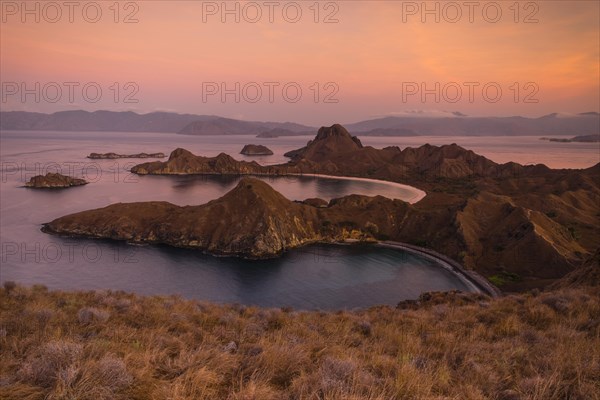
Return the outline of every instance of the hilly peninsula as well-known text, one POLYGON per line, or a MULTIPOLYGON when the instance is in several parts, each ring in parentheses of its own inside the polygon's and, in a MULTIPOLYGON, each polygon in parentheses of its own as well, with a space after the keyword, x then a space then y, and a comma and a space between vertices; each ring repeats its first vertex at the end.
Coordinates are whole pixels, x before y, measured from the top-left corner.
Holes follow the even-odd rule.
POLYGON ((347 239, 374 241, 377 236, 392 236, 399 227, 395 221, 408 218, 409 205, 399 200, 391 200, 380 196, 372 197, 353 195, 333 200, 325 207, 314 204, 314 198, 305 203, 291 201, 276 191, 264 181, 245 176, 235 188, 220 198, 203 205, 180 207, 166 202, 118 203, 101 209, 86 211, 59 218, 45 225, 42 230, 49 233, 113 239, 141 243, 161 243, 178 247, 197 248, 216 255, 230 255, 251 258, 266 258, 276 256, 284 251, 310 243, 341 241, 347 239))
POLYGON ((214 254, 238 255, 257 258, 274 256, 286 250, 309 243, 350 239, 398 241, 432 249, 486 276, 507 290, 520 290, 545 286, 580 268, 599 247, 600 228, 600 164, 581 170, 554 170, 543 165, 525 166, 515 163, 499 164, 454 144, 441 146, 426 145, 416 148, 388 147, 380 150, 364 145, 340 125, 321 128, 315 138, 304 147, 287 154, 291 159, 288 163, 266 167, 254 162, 238 161, 224 153, 214 157, 197 156, 184 149, 174 150, 166 162, 155 161, 136 165, 131 172, 143 175, 213 174, 250 175, 322 174, 368 178, 409 184, 427 192, 427 197, 413 205, 398 200, 355 195, 333 200, 327 204, 312 200, 302 204, 289 201, 262 182, 247 178, 224 197, 202 206, 180 207, 165 203, 118 204, 57 219, 43 227, 48 232, 195 247, 214 254))

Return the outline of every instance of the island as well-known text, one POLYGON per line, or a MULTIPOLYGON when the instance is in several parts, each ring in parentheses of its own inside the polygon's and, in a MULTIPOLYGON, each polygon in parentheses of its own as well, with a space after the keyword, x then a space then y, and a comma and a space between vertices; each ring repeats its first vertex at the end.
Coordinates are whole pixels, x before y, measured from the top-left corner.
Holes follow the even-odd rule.
POLYGON ((240 153, 241 154, 249 156, 258 156, 273 155, 273 153, 270 149, 263 145, 259 145, 249 144, 244 146, 240 153))
POLYGON ((175 175, 198 174, 280 176, 292 174, 322 175, 365 178, 407 184, 424 191, 428 194, 413 206, 415 217, 395 221, 405 232, 394 232, 389 239, 427 247, 453 259, 465 266, 495 280, 506 290, 522 291, 535 287, 544 287, 578 268, 587 257, 596 250, 600 229, 600 163, 587 169, 573 170, 551 169, 542 164, 525 166, 513 162, 499 164, 455 144, 436 146, 426 144, 417 148, 392 146, 381 149, 365 146, 342 126, 321 127, 316 136, 303 147, 287 154, 292 158, 285 164, 263 166, 255 162, 239 161, 223 153, 215 157, 197 156, 184 149, 175 149, 166 162, 156 161, 137 165, 130 170, 139 175, 175 175))
POLYGON ((595 143, 600 142, 600 135, 596 134, 597 135, 588 135, 576 136, 572 138, 568 139, 560 138, 555 138, 543 137, 539 139, 541 140, 545 140, 553 142, 568 143, 574 142, 587 143, 595 143))
POLYGON ((310 131, 296 131, 298 130, 293 131, 288 129, 282 128, 274 128, 267 131, 262 132, 255 136, 258 138, 274 138, 292 136, 298 136, 311 135, 314 133, 310 131))
POLYGON ((148 153, 126 154, 119 154, 112 152, 107 153, 92 153, 86 157, 92 159, 109 159, 132 158, 166 158, 165 154, 161 152, 157 153, 148 153))
POLYGON ((333 200, 324 207, 325 201, 308 200, 307 204, 288 200, 265 182, 256 178, 244 177, 235 188, 220 198, 203 205, 180 207, 167 202, 119 203, 100 209, 81 212, 56 219, 44 225, 42 230, 47 233, 128 241, 134 243, 152 243, 199 249, 211 254, 234 256, 254 259, 269 258, 280 255, 283 251, 318 242, 336 242, 348 239, 367 241, 390 237, 397 228, 393 220, 412 217, 410 207, 402 201, 388 199, 380 196, 372 197, 353 195, 333 200))
POLYGON ((63 175, 59 173, 50 173, 50 172, 45 175, 38 175, 33 177, 24 185, 29 188, 47 188, 51 189, 62 188, 66 188, 88 184, 86 180, 79 178, 75 178, 68 176, 63 175))

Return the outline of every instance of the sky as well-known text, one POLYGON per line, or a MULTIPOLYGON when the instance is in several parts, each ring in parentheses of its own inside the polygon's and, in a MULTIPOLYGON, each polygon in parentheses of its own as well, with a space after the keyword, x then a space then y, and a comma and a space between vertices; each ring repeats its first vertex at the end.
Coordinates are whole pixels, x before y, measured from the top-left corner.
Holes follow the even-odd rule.
POLYGON ((541 116, 552 112, 575 113, 600 110, 600 1, 489 1, 477 2, 347 1, 249 2, 153 1, 119 2, 108 1, 40 2, 1 1, 0 43, 1 111, 15 110, 49 112, 78 109, 146 112, 161 111, 215 115, 247 120, 292 121, 317 126, 335 122, 348 123, 376 117, 421 111, 432 114, 455 111, 474 116, 541 116))

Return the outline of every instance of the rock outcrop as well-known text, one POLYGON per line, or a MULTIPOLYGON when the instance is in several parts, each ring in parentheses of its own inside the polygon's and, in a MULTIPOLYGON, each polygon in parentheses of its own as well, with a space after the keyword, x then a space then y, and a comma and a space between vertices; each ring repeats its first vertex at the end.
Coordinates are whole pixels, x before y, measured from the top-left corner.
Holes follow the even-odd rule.
POLYGON ((166 157, 164 153, 146 153, 128 154, 130 155, 124 154, 119 154, 112 152, 108 153, 92 153, 86 157, 92 159, 109 159, 132 158, 164 158, 166 157))
POLYGON ((240 153, 241 154, 251 156, 256 156, 273 155, 273 153, 270 149, 263 145, 259 145, 249 144, 244 146, 240 153))
POLYGON ((598 248, 594 254, 589 257, 583 265, 567 275, 558 281, 551 285, 551 289, 568 288, 575 288, 587 286, 600 286, 600 248, 598 248))
POLYGON ((169 158, 166 162, 157 161, 140 164, 132 168, 131 172, 142 175, 150 174, 155 175, 171 175, 194 174, 253 174, 266 172, 266 168, 262 167, 256 162, 237 161, 227 154, 222 153, 215 157, 207 157, 197 156, 184 149, 178 148, 172 152, 169 158))
POLYGON ((79 178, 75 178, 57 173, 48 173, 45 175, 40 175, 32 177, 25 185, 26 187, 33 188, 65 188, 84 185, 88 183, 86 180, 79 178))
POLYGON ((306 159, 315 162, 325 161, 333 155, 343 155, 357 150, 364 147, 358 138, 350 135, 348 131, 342 126, 338 124, 334 124, 333 126, 320 128, 314 140, 309 141, 307 145, 303 148, 286 153, 285 156, 295 159, 306 159))
POLYGON ((309 205, 314 207, 321 208, 327 207, 329 203, 325 200, 320 198, 310 198, 305 200, 301 203, 309 205))

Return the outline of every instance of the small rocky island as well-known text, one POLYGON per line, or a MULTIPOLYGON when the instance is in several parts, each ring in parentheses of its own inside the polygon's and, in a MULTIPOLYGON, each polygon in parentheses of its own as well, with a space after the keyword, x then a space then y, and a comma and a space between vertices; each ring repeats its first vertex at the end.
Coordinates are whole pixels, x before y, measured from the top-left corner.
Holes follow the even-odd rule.
POLYGON ((25 185, 26 187, 31 188, 65 188, 84 185, 88 183, 86 180, 79 178, 75 178, 68 176, 63 175, 59 173, 48 173, 45 175, 40 175, 32 177, 25 185))
POLYGON ((142 158, 140 159, 149 158, 165 158, 166 156, 163 152, 155 153, 149 153, 127 154, 119 154, 112 152, 108 153, 92 153, 86 157, 92 159, 109 159, 132 158, 142 158))
POLYGON ((249 144, 244 146, 240 153, 241 154, 249 156, 259 156, 272 155, 274 154, 270 149, 263 145, 259 145, 249 144))

